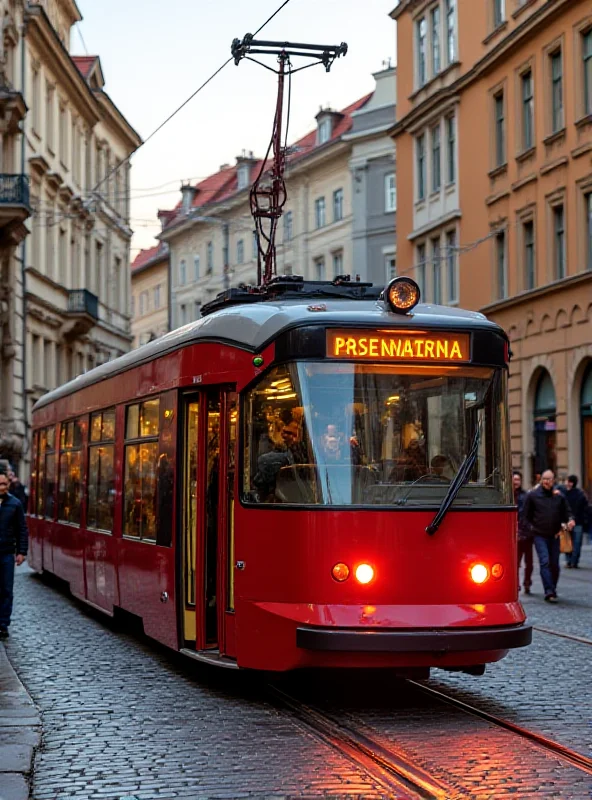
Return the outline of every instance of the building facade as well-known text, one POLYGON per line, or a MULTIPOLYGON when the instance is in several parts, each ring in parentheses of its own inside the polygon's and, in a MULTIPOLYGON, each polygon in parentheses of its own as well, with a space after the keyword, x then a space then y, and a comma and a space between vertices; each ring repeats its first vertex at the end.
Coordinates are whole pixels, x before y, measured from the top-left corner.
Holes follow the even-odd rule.
MULTIPOLYGON (((279 274, 298 274, 312 280, 327 280, 346 273, 384 282, 386 264, 394 270, 394 210, 396 203, 396 187, 394 177, 394 149, 389 130, 395 117, 394 69, 388 68, 376 74, 376 91, 339 112, 323 107, 316 116, 317 128, 290 146, 286 176, 288 199, 284 208, 277 236, 277 268, 279 274)), ((182 200, 176 209, 166 214, 160 239, 169 245, 171 278, 171 326, 177 327, 199 317, 201 307, 225 288, 243 283, 257 285, 257 249, 249 203, 250 188, 262 165, 250 152, 244 151, 233 166, 223 165, 218 172, 196 186, 182 186, 182 200)))
POLYGON ((138 347, 161 336, 169 330, 168 307, 168 290, 169 266, 168 247, 162 242, 152 248, 140 251, 132 263, 131 268, 131 286, 132 298, 131 302, 133 347, 138 347))
POLYGON ((510 406, 513 463, 530 483, 547 466, 561 473, 576 472, 587 489, 592 491, 592 7, 584 0, 433 0, 403 0, 391 14, 397 21, 398 56, 398 120, 392 131, 397 146, 399 203, 399 264, 418 279, 428 300, 454 302, 482 311, 509 331, 513 353, 510 377, 510 406))
POLYGON ((19 229, 23 238, 11 269, 12 307, 9 314, 14 330, 12 358, 3 357, 3 412, 5 439, 0 446, 4 456, 18 465, 25 464, 20 474, 25 477, 28 454, 27 434, 33 404, 42 394, 90 368, 128 350, 131 344, 129 250, 132 232, 129 225, 129 166, 110 173, 114 166, 129 156, 142 141, 105 92, 100 60, 96 56, 74 57, 69 54, 71 28, 82 18, 74 0, 45 0, 24 3, 6 1, 16 25, 5 22, 5 28, 16 41, 10 61, 12 73, 10 86, 21 95, 26 111, 21 126, 24 132, 12 146, 5 149, 5 169, 20 170, 23 191, 32 213, 27 229, 19 229))

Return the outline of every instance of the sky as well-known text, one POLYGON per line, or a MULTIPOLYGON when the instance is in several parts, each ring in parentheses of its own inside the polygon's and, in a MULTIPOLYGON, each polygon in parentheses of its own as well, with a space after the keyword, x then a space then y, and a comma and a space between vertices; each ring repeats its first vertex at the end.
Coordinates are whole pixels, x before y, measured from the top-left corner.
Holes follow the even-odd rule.
MULTIPOLYGON (((144 140, 230 56, 231 41, 257 29, 282 4, 280 0, 140 0, 77 0, 84 20, 72 30, 71 51, 74 55, 100 55, 107 93, 144 140)), ((244 149, 262 157, 270 140, 277 88, 275 75, 255 64, 243 60, 238 67, 231 63, 170 122, 132 157, 132 259, 140 248, 151 247, 160 228, 156 215, 159 208, 171 208, 179 201, 181 181, 197 181, 217 171, 222 164, 232 164, 244 149)), ((316 126, 315 116, 321 106, 342 109, 374 88, 373 74, 389 59, 396 62, 396 28, 388 14, 396 4, 395 0, 292 0, 259 35, 271 40, 327 44, 348 43, 348 56, 335 62, 329 75, 318 65, 293 77, 289 141, 294 141, 316 126)))

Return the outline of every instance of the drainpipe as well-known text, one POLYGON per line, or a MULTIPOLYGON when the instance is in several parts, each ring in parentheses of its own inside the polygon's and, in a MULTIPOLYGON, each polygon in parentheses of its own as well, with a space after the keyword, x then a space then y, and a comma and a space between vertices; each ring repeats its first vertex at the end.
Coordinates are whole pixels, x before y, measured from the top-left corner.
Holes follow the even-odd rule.
MULTIPOLYGON (((27 385, 27 330, 26 267, 26 244, 27 238, 26 235, 21 244, 21 273, 22 295, 22 382, 23 404, 23 423, 24 429, 23 456, 27 455, 29 448, 29 431, 27 385)), ((26 22, 23 18, 21 38, 21 92, 25 98, 26 78, 26 49, 25 45, 26 29, 26 22)), ((21 174, 23 182, 22 187, 24 191, 24 182, 26 159, 26 147, 25 120, 23 118, 21 136, 21 174)), ((24 11, 26 15, 26 6, 24 11)))

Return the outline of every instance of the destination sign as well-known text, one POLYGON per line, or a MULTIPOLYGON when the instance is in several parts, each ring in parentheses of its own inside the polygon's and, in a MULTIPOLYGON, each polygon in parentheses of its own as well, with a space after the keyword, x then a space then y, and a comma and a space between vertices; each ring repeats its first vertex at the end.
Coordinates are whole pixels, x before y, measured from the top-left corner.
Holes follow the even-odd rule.
POLYGON ((382 361, 427 362, 470 362, 470 335, 429 332, 342 330, 327 330, 327 356, 331 358, 382 361))

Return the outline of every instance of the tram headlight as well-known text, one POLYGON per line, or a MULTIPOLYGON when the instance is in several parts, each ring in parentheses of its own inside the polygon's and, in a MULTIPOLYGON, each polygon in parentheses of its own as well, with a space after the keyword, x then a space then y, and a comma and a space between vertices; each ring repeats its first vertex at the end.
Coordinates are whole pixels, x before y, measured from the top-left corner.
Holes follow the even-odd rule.
POLYGON ((395 277, 388 285, 385 291, 387 301, 392 311, 401 314, 405 314, 411 311, 420 301, 420 290, 418 284, 408 277, 395 277))
POLYGON ((332 569, 332 576, 336 581, 341 582, 345 581, 349 577, 350 571, 348 566, 344 563, 341 562, 334 565, 332 569))
POLYGON ((373 567, 368 564, 363 563, 357 566, 355 570, 355 576, 357 581, 362 584, 367 584, 371 582, 374 578, 375 574, 373 567))
POLYGON ((474 583, 478 584, 482 584, 488 580, 490 574, 488 569, 485 565, 481 564, 476 564, 471 567, 470 573, 471 577, 474 583))

